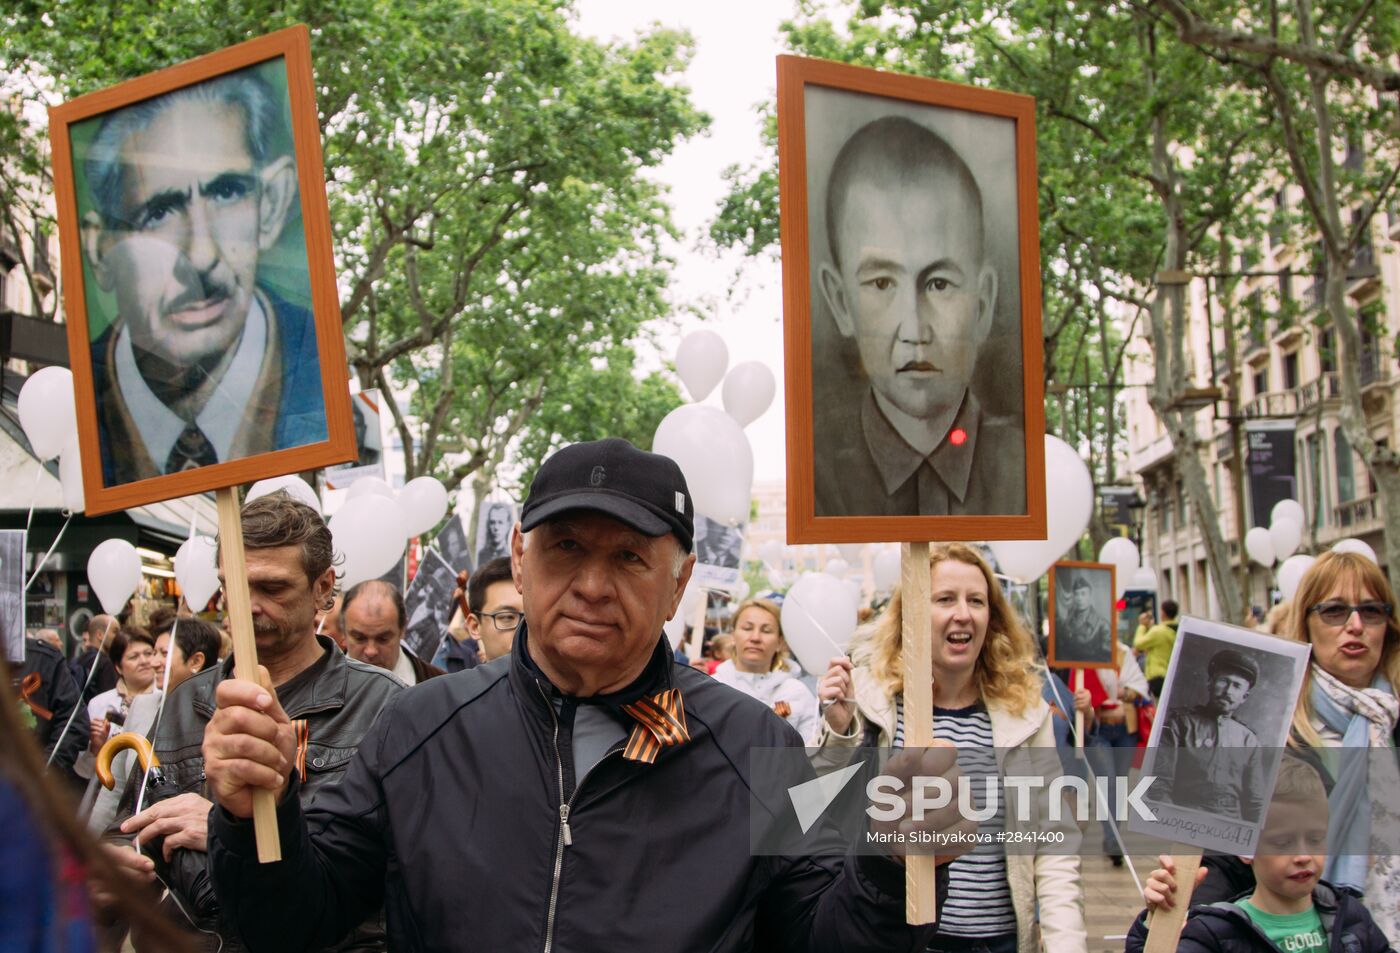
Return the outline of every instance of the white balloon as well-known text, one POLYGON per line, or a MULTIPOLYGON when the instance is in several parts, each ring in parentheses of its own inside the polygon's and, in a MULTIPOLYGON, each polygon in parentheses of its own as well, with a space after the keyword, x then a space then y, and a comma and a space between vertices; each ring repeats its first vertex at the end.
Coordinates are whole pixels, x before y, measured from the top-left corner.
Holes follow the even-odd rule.
POLYGON ((686 626, 691 625, 697 613, 701 600, 705 598, 705 592, 696 582, 693 574, 682 595, 680 604, 672 618, 665 623, 663 628, 672 646, 673 650, 679 648, 684 638, 686 626))
POLYGON ((406 535, 410 537, 416 536, 433 528, 446 515, 448 504, 448 494, 440 480, 430 476, 422 476, 409 481, 398 494, 397 501, 404 515, 406 535))
POLYGON ((407 540, 402 512, 395 500, 376 494, 367 494, 346 501, 329 521, 335 554, 341 559, 338 564, 342 587, 348 588, 359 582, 380 577, 395 566, 404 552, 407 540))
POLYGON ((87 564, 87 574, 89 582, 105 613, 115 616, 120 613, 135 592, 140 582, 142 565, 140 557, 133 544, 121 539, 108 539, 101 543, 92 551, 87 564))
POLYGON ((759 549, 760 558, 767 565, 771 567, 780 567, 783 561, 783 545, 775 539, 769 539, 762 544, 759 549))
POLYGON ((1308 555, 1300 554, 1289 557, 1281 564, 1277 571, 1277 578, 1278 586, 1284 599, 1289 600, 1293 598, 1302 578, 1315 561, 1314 557, 1308 555))
POLYGON ((742 429, 734 419, 718 409, 690 403, 677 408, 667 415, 656 429, 652 451, 671 457, 680 467, 691 492, 695 513, 734 527, 744 522, 749 518, 754 463, 752 450, 742 429))
POLYGON ((844 580, 850 571, 850 567, 846 560, 839 557, 828 560, 824 568, 825 573, 835 578, 844 580))
POLYGON ((857 625, 857 605, 844 583, 823 573, 806 573, 797 580, 784 598, 781 613, 781 624, 785 640, 800 664, 808 673, 823 674, 831 657, 844 654, 857 625))
POLYGON ((754 361, 736 364, 725 377, 722 389, 722 401, 725 411, 744 427, 762 415, 771 404, 776 390, 776 383, 772 371, 764 364, 754 361))
POLYGON ((250 487, 245 497, 246 502, 280 491, 315 510, 318 514, 322 513, 321 503, 314 489, 305 481, 294 475, 285 475, 257 481, 250 487))
POLYGON ((769 568, 766 573, 766 577, 769 584, 773 589, 778 590, 783 588, 786 581, 784 575, 778 570, 773 568, 769 568))
POLYGON ((1115 568, 1115 596, 1121 596, 1126 590, 1134 573, 1140 566, 1140 554, 1136 543, 1126 537, 1119 536, 1110 538, 1101 548, 1099 555, 1099 562, 1112 564, 1115 568))
POLYGON ((865 550, 865 545, 856 543, 846 543, 844 544, 837 544, 837 550, 841 557, 846 560, 850 566, 855 567, 862 564, 865 550))
POLYGON ((1134 573, 1129 588, 1137 590, 1155 591, 1159 588, 1155 571, 1150 567, 1142 566, 1134 573))
POLYGON ((745 600, 751 592, 751 588, 747 580, 741 577, 730 590, 730 596, 736 603, 745 600))
POLYGON ((392 499, 396 496, 395 491, 381 478, 370 476, 364 476, 354 481, 349 487, 347 499, 354 499, 369 495, 376 495, 392 499))
POLYGON ((1379 561, 1373 548, 1359 539, 1353 538, 1346 538, 1339 541, 1331 548, 1333 552, 1354 553, 1364 556, 1379 566, 1379 561))
POLYGON ((1272 509, 1270 516, 1270 525, 1282 519, 1292 520, 1300 527, 1306 525, 1305 511, 1298 501, 1291 499, 1280 500, 1272 509))
MULTIPOLYGON (((1047 434, 1045 438, 1045 470, 1047 482, 1055 486, 1054 505, 1047 507, 1047 539, 1038 540, 988 541, 1003 573, 1021 582, 1031 582, 1043 575, 1054 562, 1079 540, 1088 524, 1093 505, 1093 483, 1087 467, 1074 449, 1057 437, 1047 434)), ((1043 492, 1042 488, 1027 487, 1028 493, 1043 492)))
POLYGON ((1264 527, 1253 527, 1246 532, 1245 539, 1245 549, 1251 560, 1266 568, 1272 566, 1276 561, 1273 541, 1269 529, 1264 527))
POLYGON ((901 567, 901 555, 899 551, 883 550, 876 555, 873 565, 874 585, 877 590, 884 592, 891 591, 900 583, 901 567))
POLYGON ((58 456, 77 431, 72 374, 67 367, 51 366, 38 370, 25 381, 18 396, 17 409, 21 426, 37 457, 46 461, 58 456))
POLYGON ((81 469, 81 459, 78 438, 76 432, 70 437, 59 457, 59 474, 63 498, 64 509, 71 513, 82 513, 85 509, 85 494, 81 469))
POLYGON ((1273 548, 1274 558, 1280 560, 1286 560, 1295 553, 1302 540, 1302 528, 1300 523, 1287 518, 1280 518, 1274 520, 1268 529, 1273 548))
POLYGON ((200 535, 195 535, 184 542, 179 548, 174 559, 174 569, 177 581, 191 610, 197 612, 202 610, 220 587, 216 555, 217 545, 214 539, 200 535))
POLYGON ((729 360, 728 349, 720 335, 711 330, 699 330, 689 334, 680 342, 675 359, 677 372, 693 401, 702 401, 709 395, 724 376, 729 360))

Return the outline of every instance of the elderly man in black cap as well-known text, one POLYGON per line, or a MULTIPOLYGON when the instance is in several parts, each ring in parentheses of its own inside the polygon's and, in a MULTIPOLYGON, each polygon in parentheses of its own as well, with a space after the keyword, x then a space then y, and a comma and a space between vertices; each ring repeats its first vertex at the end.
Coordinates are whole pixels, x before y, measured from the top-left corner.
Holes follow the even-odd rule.
MULTIPOLYGON (((675 662, 661 626, 676 610, 692 569, 693 509, 690 492, 675 462, 611 439, 562 449, 541 466, 511 538, 512 570, 525 610, 510 656, 423 684, 401 696, 364 741, 343 782, 304 810, 297 797, 290 728, 274 696, 251 683, 224 682, 204 744, 208 778, 219 806, 210 816, 210 852, 215 889, 251 950, 306 950, 327 944, 383 899, 393 950, 748 951, 879 951, 924 949, 933 929, 905 925, 904 870, 886 856, 802 857, 757 856, 750 846, 750 748, 800 747, 800 737, 765 706, 675 662), (276 791, 283 861, 258 866, 249 818, 255 789, 276 791)), ((907 752, 901 773, 954 774, 949 751, 907 752)), ((952 807, 925 817, 927 832, 963 827, 952 807)))
POLYGON ((1233 717, 1257 682, 1259 674, 1258 662, 1241 650, 1228 648, 1217 651, 1207 663, 1207 700, 1191 708, 1172 708, 1160 736, 1156 772, 1163 779, 1171 779, 1170 801, 1176 805, 1254 822, 1261 818, 1262 794, 1261 751, 1255 732, 1233 717))

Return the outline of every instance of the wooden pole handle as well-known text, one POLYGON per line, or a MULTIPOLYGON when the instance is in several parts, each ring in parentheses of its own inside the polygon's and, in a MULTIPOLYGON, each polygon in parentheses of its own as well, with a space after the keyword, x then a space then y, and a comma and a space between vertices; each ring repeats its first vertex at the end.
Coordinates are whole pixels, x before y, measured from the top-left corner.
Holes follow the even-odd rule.
POLYGON ((1144 953, 1175 953, 1189 908, 1197 874, 1201 864, 1202 851, 1196 850, 1190 853, 1172 855, 1175 868, 1176 889, 1174 906, 1169 909, 1159 908, 1152 913, 1144 953))
MULTIPOLYGON (((1071 701, 1074 705, 1075 747, 1082 750, 1085 746, 1085 714, 1077 707, 1077 698, 1071 701)), ((1073 673, 1072 691, 1076 694, 1084 688, 1084 669, 1076 668, 1073 673)))
MULTIPOLYGON (((259 682, 257 650, 252 627, 250 591, 247 574, 239 505, 235 488, 227 487, 216 490, 216 499, 219 521, 219 539, 223 570, 228 622, 234 650, 234 674, 237 679, 259 682)), ((267 790, 256 790, 253 795, 253 817, 259 863, 280 862, 281 856, 274 793, 267 790)))
MULTIPOLYGON (((931 574, 929 562, 929 543, 903 543, 901 561, 902 651, 905 747, 926 748, 933 743, 933 679, 930 608, 931 604, 931 574)), ((906 919, 908 923, 921 925, 936 922, 937 904, 935 885, 935 857, 930 854, 907 854, 906 859, 906 919)))

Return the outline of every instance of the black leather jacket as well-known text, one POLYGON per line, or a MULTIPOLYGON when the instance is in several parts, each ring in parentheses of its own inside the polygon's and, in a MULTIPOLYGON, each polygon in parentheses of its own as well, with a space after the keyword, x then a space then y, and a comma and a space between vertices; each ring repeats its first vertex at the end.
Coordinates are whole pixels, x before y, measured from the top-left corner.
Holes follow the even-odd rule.
MULTIPOLYGON (((308 727, 304 780, 299 791, 303 801, 342 778, 360 743, 386 704, 403 690, 402 684, 387 671, 347 658, 327 637, 319 636, 324 655, 312 666, 277 688, 279 702, 292 720, 306 720, 308 727)), ((191 791, 209 799, 202 750, 205 727, 215 711, 215 691, 219 682, 233 674, 232 658, 179 684, 167 701, 154 743, 165 783, 152 785, 146 794, 149 804, 191 791)), ((159 839, 145 848, 185 916, 209 939, 209 947, 227 952, 242 949, 224 922, 210 884, 206 852, 176 849, 168 866, 164 861, 159 839)), ((384 950, 383 911, 377 910, 333 950, 384 950)), ((130 816, 132 806, 124 803, 115 824, 130 816)), ((127 786, 133 797, 137 784, 127 786)))
POLYGON ((363 743, 344 780, 310 802, 286 795, 278 809, 283 862, 259 866, 252 842, 252 825, 216 807, 209 819, 210 866, 219 896, 250 950, 287 952, 319 949, 344 933, 365 909, 385 904, 394 953, 466 950, 561 953, 742 953, 891 953, 924 949, 934 928, 905 925, 904 869, 883 857, 756 857, 750 843, 750 749, 801 746, 800 736, 765 705, 674 661, 668 643, 660 637, 647 670, 627 690, 585 702, 613 707, 672 686, 682 692, 691 741, 662 751, 652 765, 625 760, 621 740, 579 779, 572 759, 572 700, 560 696, 528 658, 526 627, 521 624, 512 656, 426 682, 396 699, 363 743))

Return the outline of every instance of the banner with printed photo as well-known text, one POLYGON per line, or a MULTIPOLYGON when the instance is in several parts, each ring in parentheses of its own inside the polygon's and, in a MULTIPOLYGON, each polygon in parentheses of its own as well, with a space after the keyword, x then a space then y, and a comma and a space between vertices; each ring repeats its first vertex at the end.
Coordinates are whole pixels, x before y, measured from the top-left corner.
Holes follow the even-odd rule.
POLYGON ((708 590, 734 590, 741 580, 741 554, 745 532, 748 524, 733 527, 697 514, 695 518, 695 532, 694 543, 697 562, 693 574, 693 579, 696 584, 708 590))
POLYGON ((434 549, 430 549, 404 595, 407 620, 403 643, 415 656, 426 661, 434 657, 443 638, 447 636, 448 629, 455 607, 451 596, 456 583, 456 572, 434 549))
POLYGON ((13 663, 22 663, 25 655, 24 639, 25 635, 25 554, 26 532, 22 530, 2 530, 0 534, 0 634, 3 638, 6 659, 13 663))
POLYGON ((363 477, 375 477, 386 480, 386 473, 381 426, 381 396, 377 388, 353 394, 351 399, 353 428, 356 442, 357 458, 354 462, 325 468, 326 488, 334 490, 347 489, 357 480, 363 477))
POLYGON ((510 556, 510 540, 511 530, 518 518, 516 505, 508 500, 485 500, 479 505, 475 548, 476 558, 475 564, 478 568, 493 559, 510 556))
POLYGON ((464 524, 460 514, 454 514, 433 539, 433 549, 441 560, 447 563, 454 571, 472 571, 474 566, 464 524))

